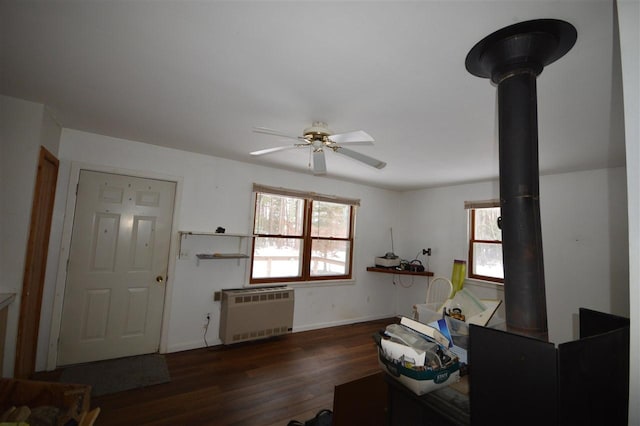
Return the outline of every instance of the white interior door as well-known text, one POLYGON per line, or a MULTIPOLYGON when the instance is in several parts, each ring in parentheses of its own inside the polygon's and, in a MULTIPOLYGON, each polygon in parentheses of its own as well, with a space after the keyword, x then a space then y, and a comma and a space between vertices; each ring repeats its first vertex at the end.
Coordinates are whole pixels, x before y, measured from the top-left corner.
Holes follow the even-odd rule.
POLYGON ((64 365, 157 352, 159 347, 175 191, 175 183, 166 181, 81 170, 79 179, 58 349, 58 365, 64 365))

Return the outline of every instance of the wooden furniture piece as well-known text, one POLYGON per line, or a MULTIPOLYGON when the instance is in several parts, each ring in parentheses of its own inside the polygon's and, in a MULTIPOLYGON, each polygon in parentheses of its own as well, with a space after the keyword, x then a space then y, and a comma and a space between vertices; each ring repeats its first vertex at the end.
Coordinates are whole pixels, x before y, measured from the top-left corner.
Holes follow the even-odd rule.
POLYGON ((334 392, 333 413, 333 426, 350 426, 357 425, 380 426, 387 425, 387 419, 388 415, 387 411, 388 395, 387 386, 384 378, 385 372, 380 372, 349 382, 335 386, 334 392))
POLYGON ((420 276, 429 277, 433 276, 433 273, 429 271, 423 271, 421 272, 405 270, 398 270, 394 268, 374 267, 367 267, 366 270, 370 272, 386 273, 391 274, 403 275, 407 275, 420 276))
POLYGON ((385 375, 384 379, 388 386, 388 418, 390 426, 416 425, 435 426, 461 426, 470 424, 470 410, 467 376, 463 377, 459 383, 419 396, 414 393, 388 375, 385 375))
POLYGON ((26 406, 32 409, 43 406, 52 406, 60 409, 59 418, 59 423, 64 424, 71 421, 80 426, 89 426, 93 424, 100 411, 99 407, 90 411, 90 399, 91 387, 87 385, 50 382, 1 378, 0 383, 0 414, 5 412, 8 408, 26 406))
POLYGON ((336 386, 334 393, 333 416, 334 426, 348 426, 355 425, 382 426, 386 425, 397 426, 415 425, 440 426, 457 426, 470 424, 470 413, 468 376, 463 377, 458 383, 421 396, 417 395, 382 371, 350 382, 336 386))

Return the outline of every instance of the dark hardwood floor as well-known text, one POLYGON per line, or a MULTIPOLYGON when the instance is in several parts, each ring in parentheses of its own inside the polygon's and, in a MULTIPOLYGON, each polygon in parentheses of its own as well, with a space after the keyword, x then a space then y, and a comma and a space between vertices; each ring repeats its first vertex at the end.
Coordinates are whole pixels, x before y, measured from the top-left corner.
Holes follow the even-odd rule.
POLYGON ((293 418, 303 422, 313 417, 321 409, 333 407, 334 386, 348 382, 380 371, 377 361, 377 352, 372 337, 373 333, 391 323, 394 319, 382 320, 297 333, 263 341, 178 352, 166 355, 172 382, 140 389, 92 398, 92 407, 102 408, 95 425, 261 425, 285 425, 293 418))

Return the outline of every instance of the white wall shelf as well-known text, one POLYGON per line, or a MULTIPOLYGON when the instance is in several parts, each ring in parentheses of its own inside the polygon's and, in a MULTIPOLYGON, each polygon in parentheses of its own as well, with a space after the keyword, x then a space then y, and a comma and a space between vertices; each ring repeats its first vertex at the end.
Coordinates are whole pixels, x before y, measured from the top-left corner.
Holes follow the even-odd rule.
POLYGON ((196 254, 196 257, 201 260, 222 259, 236 259, 249 258, 248 254, 240 253, 216 253, 208 254, 202 253, 200 254, 196 254))
POLYGON ((226 252, 200 253, 196 254, 197 260, 233 259, 245 259, 250 257, 248 253, 248 244, 244 244, 245 240, 254 236, 250 234, 228 233, 220 233, 204 231, 178 231, 179 237, 178 254, 178 258, 183 257, 182 242, 190 236, 195 236, 212 237, 216 238, 221 237, 238 239, 238 252, 226 252))
POLYGON ((208 236, 223 237, 245 237, 247 238, 254 236, 250 234, 232 233, 220 233, 205 231, 177 231, 181 236, 192 235, 208 236))

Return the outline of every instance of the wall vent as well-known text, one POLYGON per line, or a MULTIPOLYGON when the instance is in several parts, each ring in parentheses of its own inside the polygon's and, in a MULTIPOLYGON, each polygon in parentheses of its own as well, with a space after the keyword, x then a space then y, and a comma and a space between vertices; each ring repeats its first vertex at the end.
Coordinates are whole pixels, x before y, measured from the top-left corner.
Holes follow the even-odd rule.
POLYGON ((221 315, 219 335, 224 344, 229 344, 272 337, 292 332, 294 300, 294 289, 287 287, 266 287, 264 288, 228 290, 222 290, 221 307, 221 315))

